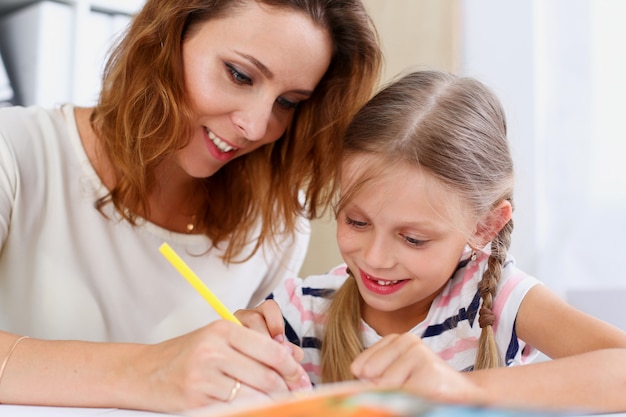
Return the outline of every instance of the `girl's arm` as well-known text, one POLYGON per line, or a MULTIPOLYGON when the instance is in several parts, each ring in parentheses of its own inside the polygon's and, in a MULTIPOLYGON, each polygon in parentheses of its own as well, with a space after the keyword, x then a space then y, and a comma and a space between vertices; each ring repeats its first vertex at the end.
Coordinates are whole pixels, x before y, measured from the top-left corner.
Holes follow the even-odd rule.
POLYGON ((353 363, 351 369, 356 378, 368 381, 381 388, 402 389, 431 400, 447 403, 503 407, 560 410, 586 412, 626 412, 626 398, 623 394, 626 390, 626 349, 607 349, 584 353, 564 358, 533 364, 468 372, 458 372, 428 348, 419 337, 408 333, 400 335, 389 335, 365 351, 353 363))
POLYGON ((536 285, 530 290, 521 303, 516 320, 516 328, 517 336, 546 355, 551 358, 559 358, 606 348, 626 348, 626 333, 616 327, 578 310, 569 305, 543 285, 536 285))
MULTIPOLYGON (((288 350, 266 335, 225 320, 218 320, 189 334, 153 345, 118 343, 101 343, 74 341, 53 341, 30 338, 21 340, 9 358, 0 381, 0 403, 140 409, 165 412, 181 411, 227 401, 238 379, 242 383, 234 400, 271 397, 277 393, 300 389, 306 373, 288 350)), ((19 336, 0 331, 0 362, 2 362, 19 336)))
POLYGON ((602 349, 558 359, 526 365, 469 372, 465 376, 481 390, 485 403, 502 406, 548 409, 562 409, 580 412, 626 412, 626 349, 602 349))

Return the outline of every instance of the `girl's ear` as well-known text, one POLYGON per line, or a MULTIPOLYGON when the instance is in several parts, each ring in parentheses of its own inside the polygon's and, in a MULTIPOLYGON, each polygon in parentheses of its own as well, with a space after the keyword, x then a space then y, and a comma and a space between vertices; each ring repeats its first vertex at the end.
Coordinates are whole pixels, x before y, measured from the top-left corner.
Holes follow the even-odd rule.
POLYGON ((485 219, 478 223, 472 239, 471 246, 475 248, 482 248, 496 236, 512 217, 512 206, 509 200, 503 200, 497 205, 485 219))

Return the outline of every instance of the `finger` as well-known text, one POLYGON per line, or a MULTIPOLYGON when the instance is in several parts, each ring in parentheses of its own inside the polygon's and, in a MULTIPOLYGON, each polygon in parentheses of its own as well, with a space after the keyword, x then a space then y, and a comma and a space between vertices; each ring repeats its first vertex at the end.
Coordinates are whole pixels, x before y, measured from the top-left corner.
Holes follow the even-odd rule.
POLYGON ((240 320, 244 326, 255 330, 261 333, 266 334, 280 342, 284 341, 284 320, 280 309, 277 303, 273 300, 266 300, 254 309, 242 309, 238 310, 233 314, 240 320))
POLYGON ((248 328, 256 331, 262 334, 272 337, 262 312, 257 309, 243 309, 237 310, 234 314, 244 326, 248 328))
POLYGON ((299 362, 304 358, 304 351, 298 346, 291 343, 286 339, 284 331, 284 322, 282 314, 278 305, 274 300, 267 300, 254 309, 245 309, 239 310, 234 313, 237 318, 241 321, 243 325, 264 334, 268 334, 272 338, 283 345, 292 352, 294 359, 299 362))
POLYGON ((229 403, 238 405, 245 404, 254 404, 255 407, 273 402, 273 398, 262 392, 256 389, 245 384, 241 383, 240 388, 236 394, 229 403))
POLYGON ((311 388, 311 384, 307 374, 299 363, 292 356, 292 351, 290 347, 256 333, 242 327, 239 331, 233 332, 231 343, 234 348, 243 354, 230 364, 226 364, 230 369, 231 374, 246 382, 250 386, 268 394, 288 390, 292 391, 311 388))
POLYGON ((266 326, 269 332, 271 337, 280 342, 285 340, 284 320, 279 305, 273 300, 266 300, 256 308, 264 317, 266 326))
POLYGON ((350 367, 352 373, 359 379, 371 379, 379 377, 380 373, 387 367, 389 363, 397 358, 397 348, 395 348, 399 335, 393 334, 384 337, 376 343, 357 356, 350 367))
POLYGON ((428 376, 428 371, 430 364, 431 355, 434 355, 427 346, 422 343, 417 343, 413 340, 406 344, 402 343, 405 348, 400 347, 396 360, 390 362, 386 368, 380 373, 376 381, 379 386, 383 386, 389 388, 396 388, 401 387, 411 378, 415 378, 424 381, 428 376))
POLYGON ((289 347, 292 351, 292 356, 296 361, 300 363, 304 358, 304 353, 303 349, 299 346, 286 341, 281 344, 285 345, 289 346, 289 347))

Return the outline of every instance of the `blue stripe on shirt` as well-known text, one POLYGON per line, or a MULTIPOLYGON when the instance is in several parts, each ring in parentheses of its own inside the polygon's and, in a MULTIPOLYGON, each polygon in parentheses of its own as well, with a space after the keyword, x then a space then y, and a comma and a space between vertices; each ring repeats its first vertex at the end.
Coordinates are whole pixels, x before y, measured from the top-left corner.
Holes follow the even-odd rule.
POLYGON ((468 320, 470 327, 473 327, 474 322, 477 315, 480 303, 480 293, 477 291, 472 301, 468 307, 459 309, 458 314, 447 318, 441 323, 428 326, 422 335, 422 338, 437 336, 448 330, 455 329, 458 325, 458 323, 464 320, 468 320))

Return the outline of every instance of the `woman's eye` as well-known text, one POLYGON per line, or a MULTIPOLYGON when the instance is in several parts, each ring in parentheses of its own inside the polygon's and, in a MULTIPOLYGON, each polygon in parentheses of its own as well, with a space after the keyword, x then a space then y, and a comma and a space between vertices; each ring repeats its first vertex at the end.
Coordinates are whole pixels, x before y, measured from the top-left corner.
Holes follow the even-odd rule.
POLYGON ((364 228, 367 226, 367 222, 360 221, 347 217, 346 218, 346 224, 347 224, 356 228, 364 228))
POLYGON ((288 110, 290 110, 295 109, 298 105, 298 103, 286 99, 281 97, 278 97, 276 101, 278 105, 288 110))
POLYGON ((252 79, 248 76, 242 72, 237 69, 236 67, 231 64, 226 64, 227 69, 229 72, 231 77, 234 81, 235 83, 240 84, 245 84, 252 85, 252 79))

